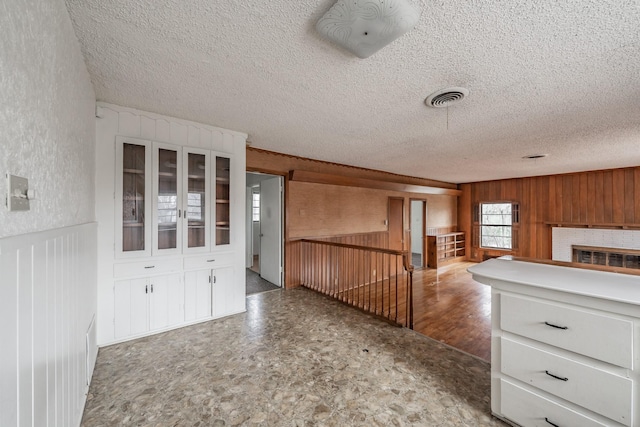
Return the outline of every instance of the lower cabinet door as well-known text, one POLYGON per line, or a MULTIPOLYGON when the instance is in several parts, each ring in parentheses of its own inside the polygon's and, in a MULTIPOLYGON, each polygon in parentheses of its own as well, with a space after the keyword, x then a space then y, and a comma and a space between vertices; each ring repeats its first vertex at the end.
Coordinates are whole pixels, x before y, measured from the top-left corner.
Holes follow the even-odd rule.
POLYGON ((184 322, 183 306, 184 302, 184 293, 181 278, 179 274, 171 274, 169 275, 153 277, 149 279, 149 305, 150 309, 149 320, 149 329, 154 330, 161 329, 184 322))
POLYGON ((218 317, 239 312, 243 308, 238 308, 240 304, 244 302, 245 295, 239 295, 238 290, 239 286, 233 282, 234 274, 234 268, 232 267, 213 269, 213 316, 218 317))
POLYGON ((143 334, 149 331, 160 329, 179 324, 184 322, 184 287, 180 274, 168 274, 168 275, 137 279, 119 280, 114 283, 114 337, 118 339, 143 334))
POLYGON ((500 385, 501 407, 503 416, 523 427, 540 427, 565 426, 596 427, 603 427, 609 425, 620 425, 616 423, 604 423, 596 420, 584 414, 575 411, 555 402, 507 381, 501 380, 500 385))
POLYGON ((119 280, 114 283, 114 299, 115 303, 114 320, 114 335, 116 339, 143 333, 149 331, 148 320, 148 314, 149 310, 148 303, 148 280, 145 278, 142 279, 124 280, 119 280))
POLYGON ((184 300, 185 321, 194 321, 196 320, 210 318, 212 314, 212 297, 211 293, 212 281, 212 271, 208 269, 204 270, 189 271, 185 273, 184 300))

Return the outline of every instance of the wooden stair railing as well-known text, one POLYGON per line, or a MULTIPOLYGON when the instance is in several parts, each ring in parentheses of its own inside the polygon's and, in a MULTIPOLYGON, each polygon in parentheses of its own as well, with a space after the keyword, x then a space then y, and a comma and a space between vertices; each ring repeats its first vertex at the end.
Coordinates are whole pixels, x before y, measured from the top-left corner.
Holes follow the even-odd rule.
POLYGON ((302 239, 300 243, 300 264, 302 285, 367 312, 380 316, 396 324, 413 329, 413 270, 409 252, 325 241, 302 239))

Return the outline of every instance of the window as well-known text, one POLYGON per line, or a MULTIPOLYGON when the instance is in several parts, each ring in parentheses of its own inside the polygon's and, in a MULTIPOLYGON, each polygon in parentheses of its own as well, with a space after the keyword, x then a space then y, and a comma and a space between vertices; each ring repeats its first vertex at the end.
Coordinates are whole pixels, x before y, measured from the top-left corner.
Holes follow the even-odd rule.
POLYGON ((513 211, 511 203, 482 203, 480 206, 480 246, 485 248, 508 249, 512 249, 512 241, 513 211))
POLYGON ((255 222, 259 222, 260 220, 260 194, 258 193, 253 193, 252 206, 252 211, 253 221, 255 222))

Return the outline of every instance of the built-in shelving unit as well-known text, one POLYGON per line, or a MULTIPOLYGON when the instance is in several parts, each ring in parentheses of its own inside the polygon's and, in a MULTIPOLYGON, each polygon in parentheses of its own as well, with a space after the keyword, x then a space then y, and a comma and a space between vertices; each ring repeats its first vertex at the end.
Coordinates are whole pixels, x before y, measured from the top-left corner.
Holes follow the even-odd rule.
POLYGON ((105 192, 114 196, 100 198, 100 221, 113 227, 105 227, 99 238, 100 263, 99 268, 99 343, 103 345, 139 337, 198 322, 242 312, 245 308, 245 291, 244 254, 240 245, 244 240, 244 229, 236 228, 235 219, 245 214, 244 177, 245 135, 229 131, 192 124, 185 127, 171 119, 142 117, 127 111, 115 115, 107 112, 98 138, 112 149, 99 152, 113 168, 99 168, 98 179, 106 185, 113 182, 114 186, 105 192), (149 139, 140 137, 136 130, 144 127, 149 139), (101 212, 111 212, 111 218, 101 212), (149 131, 153 124, 156 133, 149 131))
POLYGON ((429 268, 438 268, 453 262, 458 262, 464 260, 466 255, 465 246, 465 232, 454 232, 435 236, 427 236, 427 249, 428 255, 427 264, 429 268))

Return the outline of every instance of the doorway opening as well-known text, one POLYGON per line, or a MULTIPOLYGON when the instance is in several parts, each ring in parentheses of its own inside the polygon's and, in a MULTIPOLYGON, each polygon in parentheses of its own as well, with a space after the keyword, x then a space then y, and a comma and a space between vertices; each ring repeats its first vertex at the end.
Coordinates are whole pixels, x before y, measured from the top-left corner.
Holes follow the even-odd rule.
POLYGON ((426 264, 426 219, 427 205, 426 200, 420 200, 410 199, 410 224, 411 248, 412 265, 417 268, 424 268, 426 264))
POLYGON ((283 176, 252 172, 247 172, 246 177, 247 194, 246 231, 246 245, 247 295, 282 288, 283 284, 283 176))

